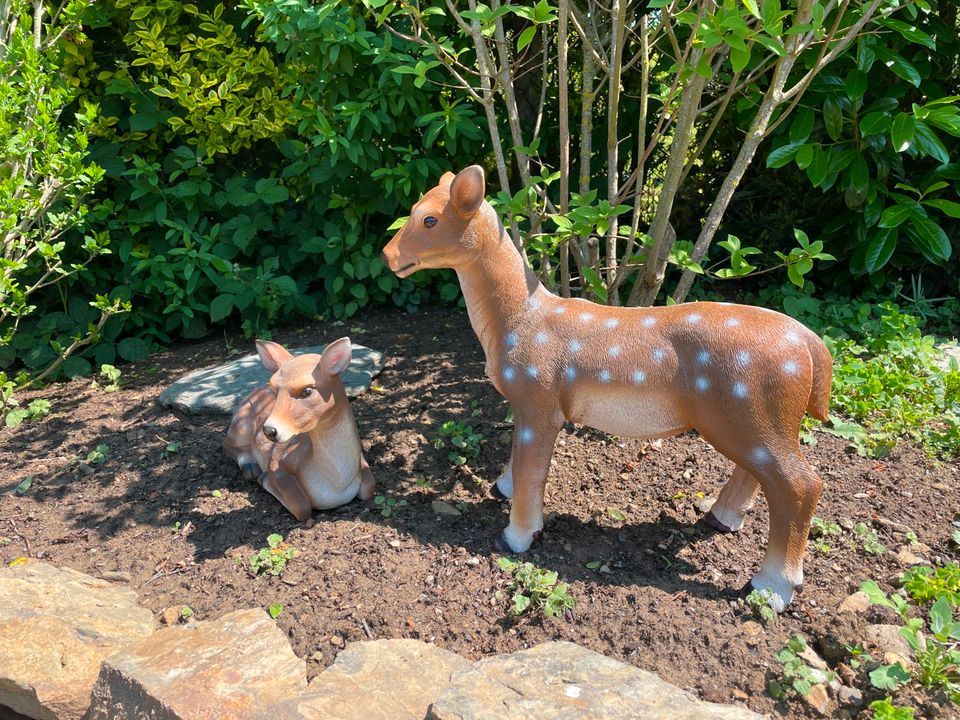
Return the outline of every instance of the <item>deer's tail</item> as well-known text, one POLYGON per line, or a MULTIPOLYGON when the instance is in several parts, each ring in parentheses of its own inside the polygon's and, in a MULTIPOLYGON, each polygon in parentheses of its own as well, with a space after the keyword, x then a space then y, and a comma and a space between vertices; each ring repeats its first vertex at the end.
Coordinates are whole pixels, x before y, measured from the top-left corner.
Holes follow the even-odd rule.
POLYGON ((811 388, 806 410, 809 415, 822 421, 827 421, 828 417, 832 375, 832 357, 823 340, 811 331, 807 330, 804 336, 812 360, 813 374, 811 388))

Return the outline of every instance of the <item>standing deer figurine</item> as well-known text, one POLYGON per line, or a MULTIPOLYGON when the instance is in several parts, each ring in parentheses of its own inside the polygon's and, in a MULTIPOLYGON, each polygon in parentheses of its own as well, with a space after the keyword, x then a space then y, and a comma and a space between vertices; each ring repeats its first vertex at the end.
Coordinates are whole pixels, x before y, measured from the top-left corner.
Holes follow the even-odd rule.
POLYGON ((321 354, 293 355, 276 342, 256 340, 256 348, 263 366, 273 374, 267 385, 259 387, 243 399, 234 413, 223 448, 237 462, 245 479, 255 479, 301 522, 308 519, 314 509, 329 509, 346 503, 357 497, 367 500, 373 497, 375 484, 369 466, 364 458, 354 417, 339 374, 351 363, 352 347, 349 338, 342 338, 327 346, 321 354))
POLYGON ((826 420, 833 359, 816 334, 786 315, 751 306, 705 302, 650 308, 611 307, 553 295, 538 280, 505 231, 494 209, 486 200, 483 168, 472 165, 455 176, 449 172, 412 208, 410 217, 382 251, 385 263, 401 278, 425 268, 452 268, 457 272, 471 323, 483 347, 488 378, 513 407, 514 429, 511 458, 492 490, 495 496, 513 498, 509 522, 497 544, 498 549, 523 553, 542 533, 544 489, 556 438, 566 419, 617 435, 649 438, 668 437, 692 428, 737 465, 705 520, 720 531, 738 531, 761 486, 770 508, 769 542, 760 569, 749 581, 754 589, 770 591, 769 604, 782 612, 803 580, 802 564, 809 527, 823 482, 800 452, 799 433, 804 413, 826 420))

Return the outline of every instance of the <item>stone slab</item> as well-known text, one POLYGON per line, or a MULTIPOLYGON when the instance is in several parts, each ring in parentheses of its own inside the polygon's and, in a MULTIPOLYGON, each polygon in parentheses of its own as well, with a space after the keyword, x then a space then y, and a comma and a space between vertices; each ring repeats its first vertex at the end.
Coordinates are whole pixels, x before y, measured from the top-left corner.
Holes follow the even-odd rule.
POLYGON ((608 720, 756 720, 762 717, 742 707, 704 702, 653 674, 602 655, 572 643, 559 641, 542 644, 530 649, 477 662, 472 668, 455 673, 451 684, 431 706, 427 718, 432 720, 608 720))
POLYGON ((417 640, 405 639, 387 639, 352 643, 336 657, 335 663, 311 681, 308 691, 301 697, 271 708, 262 715, 262 720, 274 720, 278 718, 301 718, 312 720, 423 720, 430 705, 448 685, 454 672, 471 668, 470 662, 451 652, 417 640))
POLYGON ((155 627, 154 614, 136 604, 136 592, 124 586, 115 585, 67 568, 57 568, 45 562, 31 560, 24 564, 0 569, 0 704, 29 717, 45 720, 73 720, 83 717, 90 702, 90 694, 104 657, 150 635, 155 627))
POLYGON ((104 661, 93 692, 88 720, 188 720, 199 718, 206 720, 243 720, 256 717, 266 707, 302 693, 307 688, 305 663, 295 656, 284 633, 262 609, 249 609, 232 612, 218 619, 158 630, 151 637, 113 655, 104 661))
MULTIPOLYGON (((159 399, 161 404, 187 413, 202 414, 232 414, 239 403, 245 396, 269 380, 271 373, 262 366, 258 355, 252 354, 225 364, 196 370, 182 377, 161 392, 159 399)), ((361 345, 353 344, 351 363, 341 375, 348 397, 355 397, 365 392, 384 366, 384 357, 382 353, 361 345)), ((291 349, 292 354, 322 353, 325 345, 291 349)))

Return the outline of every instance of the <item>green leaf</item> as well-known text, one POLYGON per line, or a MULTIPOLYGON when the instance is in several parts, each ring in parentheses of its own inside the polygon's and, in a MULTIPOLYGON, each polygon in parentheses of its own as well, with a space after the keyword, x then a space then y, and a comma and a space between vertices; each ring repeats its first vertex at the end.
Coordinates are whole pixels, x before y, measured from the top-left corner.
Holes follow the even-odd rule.
POLYGON ((904 22, 891 18, 884 18, 879 20, 879 24, 886 26, 895 30, 905 38, 911 42, 925 46, 932 50, 936 50, 936 41, 928 35, 914 26, 904 22))
POLYGON ((232 310, 234 305, 234 295, 225 293, 217 296, 210 304, 210 318, 212 322, 219 322, 228 316, 232 310))
POLYGON ((865 193, 869 186, 870 175, 866 160, 862 154, 858 154, 851 165, 850 172, 850 177, 851 187, 856 191, 860 193, 865 193))
POLYGON ((255 190, 262 201, 268 204, 276 204, 284 201, 289 198, 289 192, 285 186, 280 185, 276 179, 272 178, 265 178, 258 181, 255 186, 255 190))
POLYGON ((618 522, 622 522, 626 519, 624 514, 616 508, 607 508, 607 513, 610 518, 618 522))
POLYGON ((767 156, 766 162, 766 166, 770 168, 777 168, 782 167, 789 163, 794 157, 803 143, 790 143, 774 150, 767 156))
POLYGON ((886 52, 881 55, 886 66, 897 75, 910 83, 915 87, 919 87, 921 80, 921 75, 912 64, 900 55, 892 52, 886 52))
POLYGON ((943 199, 935 199, 931 200, 924 200, 922 204, 932 207, 937 208, 950 217, 955 218, 960 218, 960 203, 943 199))
POLYGON ((913 142, 915 133, 915 119, 912 115, 905 113, 899 113, 893 120, 891 128, 891 137, 893 148, 898 152, 903 152, 907 150, 913 142))
POLYGON ((749 47, 742 48, 732 47, 730 51, 730 57, 732 66, 735 72, 740 72, 749 64, 751 57, 751 52, 749 47))
POLYGON ((949 154, 945 147, 930 127, 922 120, 915 121, 914 144, 918 152, 934 158, 944 165, 950 162, 949 154))
POLYGON ((122 359, 131 362, 143 359, 147 357, 149 353, 149 347, 146 342, 139 338, 128 337, 120 341, 117 345, 117 352, 122 359))
POLYGON ((866 271, 871 274, 881 269, 888 263, 896 248, 898 238, 897 233, 890 231, 877 233, 869 242, 865 251, 864 264, 866 271))
POLYGON ((891 122, 889 114, 884 112, 871 112, 862 117, 859 122, 859 128, 861 136, 866 137, 872 135, 884 133, 891 126, 891 122))
POLYGON ((791 144, 801 143, 806 141, 812 131, 815 121, 814 111, 808 107, 802 107, 796 113, 791 123, 789 137, 791 144))
POLYGON ((884 228, 893 228, 897 227, 907 220, 914 212, 912 205, 906 204, 897 204, 889 206, 882 211, 880 218, 879 227, 884 228))
POLYGON ((899 662, 892 665, 883 665, 869 673, 871 684, 878 689, 894 690, 902 684, 908 681, 911 676, 899 662))
POLYGON ((33 483, 33 477, 29 476, 20 481, 17 485, 13 490, 12 493, 17 496, 21 496, 27 493, 31 487, 33 483))
POLYGON ((756 0, 742 0, 744 5, 750 12, 753 15, 758 19, 762 19, 756 0))
POLYGON ((276 619, 282 614, 283 610, 282 604, 277 603, 271 604, 268 608, 268 613, 272 619, 276 619))
POLYGON ((868 79, 866 73, 854 67, 847 76, 845 83, 845 88, 848 96, 852 99, 857 99, 863 97, 868 87, 868 79))
POLYGON ((932 262, 938 264, 949 259, 952 250, 949 239, 943 229, 932 219, 913 216, 907 228, 908 233, 926 258, 932 262))
POLYGON ((832 98, 828 98, 824 101, 823 114, 825 128, 830 138, 835 141, 839 140, 842 133, 843 119, 842 111, 838 102, 832 98))
POLYGON ((823 184, 830 170, 830 154, 817 145, 814 149, 814 156, 812 161, 806 170, 809 179, 814 187, 818 187, 823 184))
POLYGON ((518 38, 517 47, 518 52, 522 52, 524 48, 528 46, 535 36, 537 30, 536 26, 530 26, 523 30, 518 38))

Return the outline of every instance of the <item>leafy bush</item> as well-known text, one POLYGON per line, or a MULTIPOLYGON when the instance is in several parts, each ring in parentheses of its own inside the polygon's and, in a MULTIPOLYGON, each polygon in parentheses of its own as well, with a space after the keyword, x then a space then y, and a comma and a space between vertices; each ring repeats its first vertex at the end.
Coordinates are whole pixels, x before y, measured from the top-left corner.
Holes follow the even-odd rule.
POLYGON ((516 617, 528 612, 549 617, 559 616, 566 610, 575 607, 575 599, 569 595, 567 584, 558 582, 558 572, 539 568, 528 562, 522 563, 502 556, 498 561, 499 568, 512 577, 508 592, 512 593, 510 615, 516 617))
POLYGON ((275 533, 267 536, 267 547, 261 549, 251 555, 249 559, 249 569, 254 576, 264 573, 276 576, 281 575, 289 561, 299 554, 298 550, 284 541, 281 535, 275 533))

